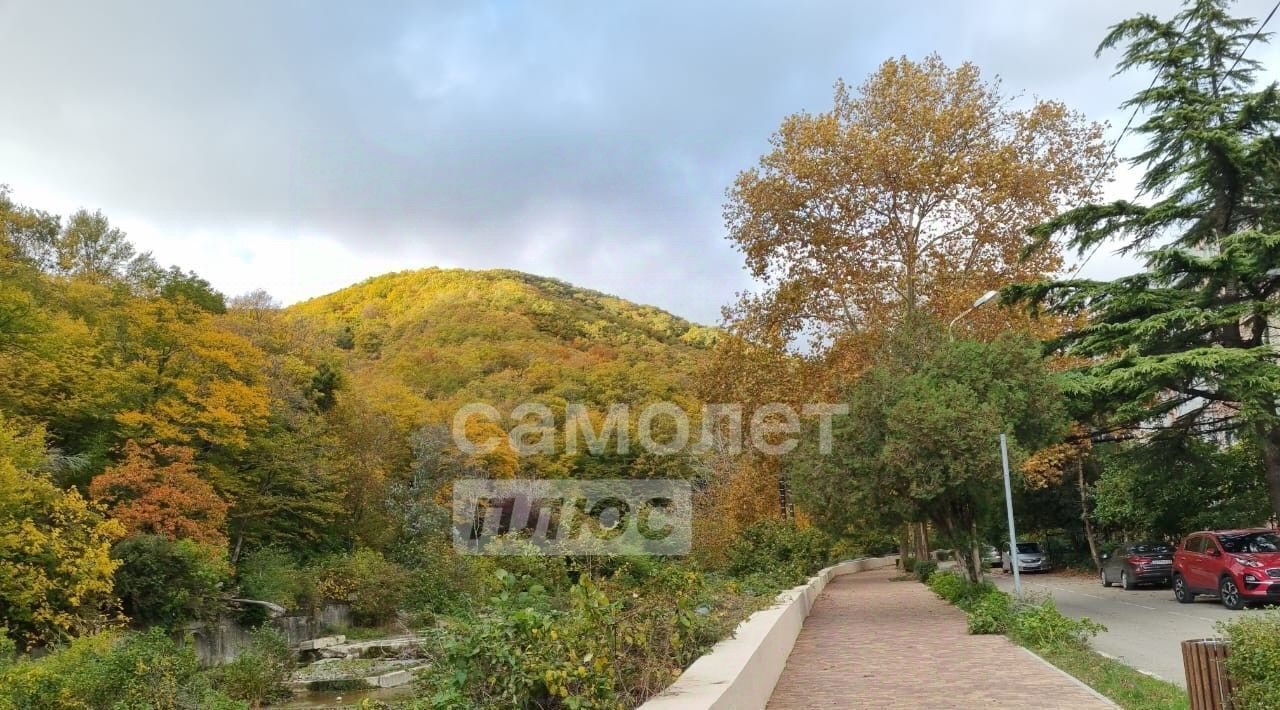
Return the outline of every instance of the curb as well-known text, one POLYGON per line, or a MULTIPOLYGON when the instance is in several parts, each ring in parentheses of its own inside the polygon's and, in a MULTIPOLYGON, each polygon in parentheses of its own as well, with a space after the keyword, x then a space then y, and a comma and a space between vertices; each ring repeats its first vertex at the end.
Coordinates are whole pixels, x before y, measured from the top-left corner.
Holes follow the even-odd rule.
POLYGON ((1121 707, 1109 698, 1103 695, 1096 690, 1077 678, 1051 663, 1042 657, 1024 646, 1017 646, 1030 656, 1070 681, 1080 688, 1086 691, 1102 702, 1113 708, 1121 707))
POLYGON ((829 581, 838 576, 893 566, 897 556, 879 558, 865 558, 843 562, 821 570, 806 583, 779 594, 772 606, 753 614, 737 626, 730 637, 717 643, 710 651, 697 659, 665 690, 640 706, 640 710, 748 710, 765 708, 812 606, 829 581))

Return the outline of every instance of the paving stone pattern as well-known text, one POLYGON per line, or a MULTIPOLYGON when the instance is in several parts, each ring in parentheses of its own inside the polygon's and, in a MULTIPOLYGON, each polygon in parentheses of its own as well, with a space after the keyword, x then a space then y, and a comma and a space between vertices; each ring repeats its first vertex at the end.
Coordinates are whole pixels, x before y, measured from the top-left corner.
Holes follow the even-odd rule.
POLYGON ((897 572, 891 569, 842 576, 833 580, 819 597, 799 636, 768 705, 771 710, 822 708, 961 708, 1073 710, 1114 707, 1030 655, 1002 636, 967 634, 964 612, 936 597, 927 587, 914 581, 889 581, 897 572))

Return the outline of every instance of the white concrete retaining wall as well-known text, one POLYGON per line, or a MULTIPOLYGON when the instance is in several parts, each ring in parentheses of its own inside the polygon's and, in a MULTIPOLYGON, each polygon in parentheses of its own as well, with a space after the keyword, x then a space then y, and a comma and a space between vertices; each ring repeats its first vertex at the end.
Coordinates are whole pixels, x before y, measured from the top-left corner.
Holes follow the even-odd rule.
POLYGON ((772 607, 755 613, 738 625, 732 637, 720 642, 686 669, 670 687, 641 706, 641 710, 748 710, 765 707, 808 614, 817 598, 831 579, 841 575, 893 566, 897 556, 880 558, 866 558, 844 562, 821 570, 805 584, 781 593, 772 607))

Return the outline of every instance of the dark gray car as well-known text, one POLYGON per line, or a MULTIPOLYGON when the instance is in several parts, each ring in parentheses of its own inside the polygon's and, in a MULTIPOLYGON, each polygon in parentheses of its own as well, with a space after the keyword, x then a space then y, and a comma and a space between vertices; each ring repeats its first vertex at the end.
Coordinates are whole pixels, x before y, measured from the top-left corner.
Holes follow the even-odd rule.
POLYGON ((1140 542, 1123 545, 1118 548, 1110 555, 1104 555, 1101 576, 1102 585, 1108 587, 1118 583, 1126 590, 1133 590, 1140 584, 1168 586, 1171 580, 1172 564, 1174 549, 1172 545, 1159 542, 1140 542))

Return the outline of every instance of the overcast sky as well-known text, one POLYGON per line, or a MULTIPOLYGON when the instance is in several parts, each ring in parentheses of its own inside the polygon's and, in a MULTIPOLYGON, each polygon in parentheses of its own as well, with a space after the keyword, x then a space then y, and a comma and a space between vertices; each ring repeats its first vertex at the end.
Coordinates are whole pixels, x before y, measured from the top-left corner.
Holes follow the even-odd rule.
MULTIPOLYGON (((1144 8, 1170 12, 1173 2, 1064 1, 1042 2, 542 2, 63 2, 59 0, 0 0, 0 183, 9 183, 19 201, 56 212, 99 208, 163 263, 195 269, 230 295, 261 287, 287 303, 328 292, 384 271, 432 266, 521 269, 656 305, 701 322, 717 322, 720 306, 751 284, 721 225, 724 190, 737 172, 755 163, 784 115, 828 109, 837 77, 858 83, 888 56, 938 53, 952 65, 971 59, 1012 92, 1062 100, 1118 132, 1126 117, 1117 105, 1150 79, 1139 75, 1111 78, 1115 55, 1092 56, 1105 27, 1144 8)), ((1135 267, 1104 250, 1084 270, 1089 276, 1114 277, 1135 267)), ((1266 79, 1275 78, 1276 49, 1255 46, 1250 55, 1267 62, 1266 79)), ((1239 13, 1261 18, 1269 8, 1267 0, 1243 0, 1239 13)), ((1112 192, 1123 195, 1133 181, 1123 174, 1112 192)), ((1121 155, 1137 147, 1126 139, 1121 155)))

